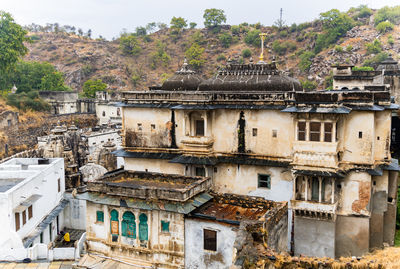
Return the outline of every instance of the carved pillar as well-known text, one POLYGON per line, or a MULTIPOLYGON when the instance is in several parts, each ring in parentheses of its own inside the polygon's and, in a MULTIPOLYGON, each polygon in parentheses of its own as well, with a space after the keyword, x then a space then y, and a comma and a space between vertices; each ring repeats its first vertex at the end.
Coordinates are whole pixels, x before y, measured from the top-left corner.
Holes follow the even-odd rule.
POLYGON ((304 176, 305 184, 305 201, 308 201, 308 177, 306 176, 304 176))
POLYGON ((331 196, 331 203, 333 204, 335 201, 334 197, 335 193, 334 191, 335 189, 335 180, 333 177, 331 180, 332 187, 331 185, 331 193, 332 191, 331 196))
POLYGON ((322 201, 322 177, 318 177, 319 184, 318 195, 318 202, 321 203, 322 201))

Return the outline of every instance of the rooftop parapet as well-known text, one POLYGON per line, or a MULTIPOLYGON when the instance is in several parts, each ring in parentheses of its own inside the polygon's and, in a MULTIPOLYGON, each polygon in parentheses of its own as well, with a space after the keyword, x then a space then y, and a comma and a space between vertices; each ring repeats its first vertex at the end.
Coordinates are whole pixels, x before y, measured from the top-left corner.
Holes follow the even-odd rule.
POLYGON ((96 192, 116 196, 121 196, 149 200, 153 199, 158 200, 180 201, 182 202, 187 200, 202 192, 206 191, 210 188, 212 183, 211 178, 205 177, 191 177, 179 175, 157 173, 133 171, 121 170, 116 170, 116 171, 108 173, 96 181, 89 182, 87 187, 89 192, 96 192))

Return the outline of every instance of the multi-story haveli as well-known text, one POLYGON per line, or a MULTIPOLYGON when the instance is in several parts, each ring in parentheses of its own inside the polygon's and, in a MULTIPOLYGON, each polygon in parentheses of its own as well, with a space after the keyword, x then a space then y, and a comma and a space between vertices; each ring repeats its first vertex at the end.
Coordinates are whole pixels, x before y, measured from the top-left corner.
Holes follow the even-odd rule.
POLYGON ((257 196, 276 201, 290 201, 289 227, 294 227, 289 237, 295 254, 336 257, 343 255, 360 255, 375 247, 381 247, 384 242, 393 244, 395 225, 397 173, 399 167, 390 155, 390 141, 391 111, 398 108, 391 101, 388 87, 373 86, 363 89, 304 92, 298 81, 279 72, 274 63, 240 64, 228 62, 227 66, 211 79, 203 80, 185 66, 159 88, 155 87, 146 92, 124 92, 122 96, 124 149, 117 151, 117 155, 125 158, 125 169, 192 176, 207 176, 212 178, 214 190, 218 192, 257 196))

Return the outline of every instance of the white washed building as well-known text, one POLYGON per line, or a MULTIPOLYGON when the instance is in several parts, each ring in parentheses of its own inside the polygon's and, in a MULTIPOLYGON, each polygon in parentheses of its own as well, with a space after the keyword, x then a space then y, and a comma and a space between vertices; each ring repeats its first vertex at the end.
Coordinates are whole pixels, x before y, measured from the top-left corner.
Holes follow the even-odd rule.
POLYGON ((37 243, 42 243, 47 244, 55 239, 58 233, 63 227, 63 210, 67 203, 63 196, 65 190, 64 161, 62 158, 41 159, 37 158, 14 158, 0 165, 0 260, 14 249, 20 249, 27 248, 37 243))

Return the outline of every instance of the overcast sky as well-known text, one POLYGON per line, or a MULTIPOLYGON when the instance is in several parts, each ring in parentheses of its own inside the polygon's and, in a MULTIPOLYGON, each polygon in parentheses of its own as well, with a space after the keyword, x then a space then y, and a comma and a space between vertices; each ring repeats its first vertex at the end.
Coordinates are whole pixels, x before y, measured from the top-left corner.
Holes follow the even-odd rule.
POLYGON ((208 8, 224 9, 227 17, 227 23, 232 25, 244 22, 253 23, 260 22, 265 25, 270 25, 279 18, 279 10, 283 7, 283 19, 289 24, 310 21, 318 17, 319 13, 335 8, 344 11, 362 4, 366 4, 372 8, 380 8, 386 5, 392 6, 400 4, 400 0, 278 0, 199 0, 195 1, 187 0, 0 0, 0 9, 11 13, 19 24, 25 25, 33 23, 44 25, 57 22, 62 25, 73 25, 86 31, 91 28, 94 37, 101 35, 109 39, 118 36, 122 29, 133 31, 138 26, 143 26, 150 22, 160 22, 169 23, 173 16, 186 18, 188 22, 195 22, 203 28, 203 11, 208 8))

